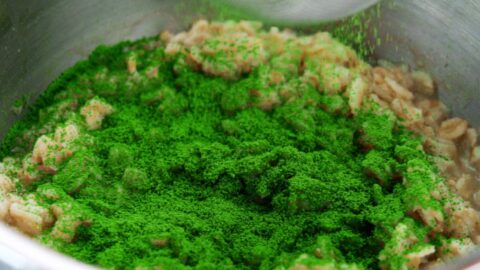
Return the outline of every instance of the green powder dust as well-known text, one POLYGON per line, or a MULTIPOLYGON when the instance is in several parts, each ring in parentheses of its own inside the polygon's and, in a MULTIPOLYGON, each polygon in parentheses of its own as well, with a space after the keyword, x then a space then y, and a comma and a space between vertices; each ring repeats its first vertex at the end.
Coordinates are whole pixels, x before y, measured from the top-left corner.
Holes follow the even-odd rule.
MULTIPOLYGON (((183 1, 177 4, 175 12, 178 17, 180 17, 183 25, 188 26, 194 21, 201 19, 225 21, 226 20, 237 20, 261 21, 265 26, 294 27, 295 31, 300 31, 306 33, 314 33, 318 31, 325 31, 329 32, 342 43, 354 48, 358 55, 364 58, 370 57, 375 46, 380 45, 382 41, 379 32, 379 27, 375 24, 376 20, 380 17, 382 5, 392 4, 386 1, 382 1, 367 9, 342 19, 334 21, 302 20, 300 17, 298 21, 291 22, 278 19, 273 19, 261 13, 253 6, 246 6, 239 4, 232 4, 232 1, 226 0, 196 0, 191 2, 183 1), (192 10, 196 11, 192 14, 192 10)), ((274 0, 270 4, 275 7, 274 0)), ((285 4, 280 2, 279 4, 285 4)))
MULTIPOLYGON (((415 235, 426 235, 432 228, 407 217, 408 201, 416 194, 403 185, 400 175, 406 173, 409 164, 430 168, 427 155, 418 148, 420 141, 387 116, 368 111, 361 111, 355 116, 349 113, 347 98, 339 94, 328 95, 305 83, 295 76, 287 77, 288 83, 301 92, 297 97, 269 110, 258 109, 258 89, 262 88, 264 76, 261 66, 235 80, 207 76, 178 63, 184 56, 166 57, 163 45, 156 37, 135 42, 128 42, 110 47, 101 46, 84 62, 78 64, 53 83, 26 119, 16 124, 7 135, 1 147, 1 156, 21 156, 30 151, 37 136, 65 121, 76 121, 75 112, 64 112, 59 109, 66 102, 82 104, 95 97, 107 101, 116 111, 104 120, 101 129, 90 131, 72 157, 62 164, 54 176, 48 175, 28 187, 27 191, 55 190, 60 196, 42 199, 48 204, 72 203, 72 213, 89 221, 78 228, 72 244, 51 237, 49 229, 39 239, 43 242, 82 261, 110 269, 286 269, 296 264, 311 265, 336 265, 345 269, 379 269, 379 253, 401 260, 387 247, 395 245, 396 225, 402 220, 415 235), (133 79, 127 75, 125 62, 132 57, 136 58, 138 75, 133 79), (158 76, 150 79, 144 75, 153 67, 158 67, 158 76)), ((411 172, 411 185, 422 192, 430 183, 415 180, 421 173, 411 172)))

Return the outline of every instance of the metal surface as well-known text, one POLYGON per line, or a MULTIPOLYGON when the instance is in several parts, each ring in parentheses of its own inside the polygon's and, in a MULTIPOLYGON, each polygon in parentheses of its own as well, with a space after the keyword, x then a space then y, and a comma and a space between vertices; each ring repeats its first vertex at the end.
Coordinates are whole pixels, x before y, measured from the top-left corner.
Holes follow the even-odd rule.
POLYGON ((0 269, 5 270, 89 270, 95 270, 96 268, 78 262, 68 257, 64 256, 49 249, 16 232, 12 231, 12 229, 3 224, 0 224, 0 269))
POLYGON ((270 20, 279 21, 283 23, 294 24, 328 21, 340 19, 353 14, 366 8, 378 2, 378 0, 343 0, 339 1, 325 0, 272 0, 268 1, 248 0, 230 0, 231 4, 244 8, 260 17, 270 20))
POLYGON ((13 102, 26 94, 34 98, 56 77, 64 70, 79 60, 86 58, 93 49, 100 44, 109 44, 128 39, 136 39, 144 36, 157 34, 162 29, 178 30, 186 26, 182 22, 186 21, 188 14, 179 14, 175 9, 179 7, 173 3, 177 1, 137 0, 104 0, 100 1, 50 0, 33 1, 25 0, 0 0, 0 138, 16 117, 9 111, 13 102))
POLYGON ((480 66, 480 0, 458 0, 454 1, 448 0, 401 0, 399 1, 387 1, 383 6, 380 18, 377 24, 379 28, 382 44, 377 47, 375 54, 378 58, 384 58, 398 62, 404 62, 413 66, 422 67, 433 75, 439 87, 440 99, 451 109, 453 114, 466 119, 476 127, 480 127, 480 78, 479 74, 480 66))
MULTIPOLYGON (((177 30, 184 28, 198 16, 208 18, 211 14, 204 11, 201 15, 195 1, 127 0, 78 1, 74 0, 0 0, 0 139, 16 118, 10 111, 13 102, 23 95, 28 95, 32 101, 62 71, 80 59, 84 59, 95 46, 106 43, 110 44, 126 39, 133 39, 148 35, 153 35, 164 29, 177 30)), ((452 109, 454 114, 464 117, 476 126, 480 126, 479 110, 480 106, 479 90, 480 80, 477 74, 480 65, 480 0, 399 0, 383 6, 380 18, 377 22, 383 42, 375 51, 376 57, 423 67, 434 75, 440 87, 440 98, 452 109)), ((4 244, 11 251, 8 255, 0 249, 0 259, 6 258, 12 269, 80 269, 68 259, 33 242, 0 224, 0 244, 4 244)), ((479 260, 480 253, 468 260, 460 260, 459 265, 479 260)), ((0 265, 0 269, 8 269, 6 265, 0 265)))

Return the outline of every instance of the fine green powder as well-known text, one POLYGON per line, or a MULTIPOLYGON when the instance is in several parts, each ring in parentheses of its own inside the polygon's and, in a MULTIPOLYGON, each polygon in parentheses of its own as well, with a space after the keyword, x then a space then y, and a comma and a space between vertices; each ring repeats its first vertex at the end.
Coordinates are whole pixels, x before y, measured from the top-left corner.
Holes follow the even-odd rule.
POLYGON ((180 55, 173 58, 165 56, 162 42, 153 38, 131 43, 127 42, 111 47, 99 47, 87 61, 78 64, 53 83, 26 119, 16 124, 7 135, 1 147, 1 156, 23 155, 28 152, 44 126, 54 126, 77 117, 67 113, 59 113, 59 106, 67 101, 82 104, 94 97, 104 100, 113 106, 116 111, 104 120, 101 129, 90 131, 77 152, 61 165, 56 176, 48 175, 28 187, 27 191, 57 190, 61 199, 43 199, 45 203, 74 202, 76 206, 70 210, 90 221, 78 228, 73 243, 66 243, 52 238, 46 230, 39 240, 82 261, 112 269, 285 269, 299 262, 305 265, 322 265, 334 262, 361 268, 379 269, 379 255, 393 237, 396 225, 402 220, 419 235, 426 235, 431 228, 407 217, 408 202, 431 183, 411 180, 416 191, 408 191, 401 178, 410 163, 433 170, 425 153, 418 148, 421 142, 386 115, 363 110, 353 117, 348 111, 348 100, 342 95, 325 95, 310 85, 301 83, 294 75, 287 82, 301 89, 302 95, 268 111, 258 108, 256 90, 262 87, 262 65, 236 81, 204 75, 185 66, 175 66, 180 55), (126 71, 126 60, 133 57, 137 60, 138 77, 130 79, 126 71), (158 67, 158 76, 150 79, 143 75, 153 66, 158 67))

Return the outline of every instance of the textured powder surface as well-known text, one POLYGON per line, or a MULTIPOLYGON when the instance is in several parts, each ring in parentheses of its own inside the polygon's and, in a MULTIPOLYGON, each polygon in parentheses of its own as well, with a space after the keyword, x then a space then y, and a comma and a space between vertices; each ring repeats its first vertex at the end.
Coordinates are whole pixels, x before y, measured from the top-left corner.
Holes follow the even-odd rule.
MULTIPOLYGON (((13 127, 1 146, 2 156, 21 156, 30 151, 35 138, 46 128, 67 121, 80 121, 77 108, 63 114, 58 108, 64 102, 83 104, 94 97, 110 103, 116 111, 104 120, 100 129, 88 132, 77 152, 61 165, 56 175, 48 175, 19 192, 53 190, 62 195, 54 200, 42 198, 45 203, 75 202, 76 208, 70 209, 90 221, 78 227, 73 243, 65 243, 52 237, 47 229, 39 240, 77 259, 111 269, 286 269, 297 264, 309 266, 335 264, 343 269, 379 268, 379 254, 393 257, 390 267, 404 265, 404 258, 394 252, 397 224, 401 221, 420 239, 434 229, 407 216, 410 202, 438 207, 429 200, 422 201, 422 195, 433 182, 414 180, 423 177, 422 172, 406 171, 412 166, 435 172, 426 154, 419 148, 421 141, 400 126, 390 116, 367 110, 351 115, 346 97, 340 94, 325 94, 300 80, 295 74, 288 76, 283 86, 297 91, 293 98, 281 100, 280 105, 265 109, 258 92, 268 93, 281 86, 265 86, 264 71, 275 67, 275 61, 260 66, 234 80, 205 75, 179 63, 183 56, 167 57, 164 52, 164 44, 156 38, 124 43, 111 47, 99 47, 87 61, 80 63, 54 82, 27 118, 13 127), (136 74, 128 75, 126 64, 131 57, 136 60, 136 74), (151 77, 146 75, 153 67, 158 68, 158 75, 151 77), (410 184, 405 187, 401 175, 409 174, 410 184)), ((438 236, 431 244, 440 245, 442 237, 438 236)))

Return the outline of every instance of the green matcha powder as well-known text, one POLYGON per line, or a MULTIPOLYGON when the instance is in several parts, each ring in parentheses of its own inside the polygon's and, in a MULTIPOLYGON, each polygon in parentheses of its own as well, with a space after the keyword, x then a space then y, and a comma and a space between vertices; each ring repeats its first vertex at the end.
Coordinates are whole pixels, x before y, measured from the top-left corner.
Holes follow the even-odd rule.
MULTIPOLYGON (((133 42, 126 42, 110 47, 100 46, 89 58, 67 71, 51 85, 25 119, 15 124, 1 146, 1 156, 24 156, 44 129, 78 117, 78 107, 71 112, 59 111, 59 107, 66 102, 82 104, 95 97, 111 104, 116 111, 104 120, 101 129, 89 131, 74 155, 62 164, 56 175, 46 175, 40 180, 27 187, 18 187, 18 192, 35 192, 40 195, 43 189, 55 190, 61 197, 54 202, 75 202, 71 210, 89 221, 78 228, 73 243, 67 243, 51 238, 47 229, 39 240, 79 260, 111 269, 286 269, 296 264, 325 266, 334 264, 343 269, 379 269, 379 255, 389 256, 401 266, 404 262, 400 254, 394 254, 388 245, 395 245, 395 226, 401 221, 420 238, 432 233, 433 228, 408 217, 409 204, 420 203, 423 192, 428 192, 432 182, 421 180, 423 171, 406 173, 412 163, 428 172, 437 170, 430 163, 430 157, 421 150, 421 141, 389 116, 368 110, 359 111, 354 117, 349 111, 347 98, 339 94, 327 95, 300 80, 298 76, 286 76, 286 83, 296 90, 296 97, 268 110, 260 109, 258 92, 272 91, 264 83, 264 71, 269 66, 261 65, 233 81, 206 75, 178 62, 185 56, 166 57, 164 50, 165 44, 156 37, 133 42), (138 73, 133 79, 126 71, 126 61, 134 56, 138 73), (153 67, 158 67, 158 76, 149 79, 144 75, 153 67), (402 176, 411 175, 409 185, 402 184, 402 176)), ((430 245, 439 245, 443 236, 433 237, 430 245)), ((47 206, 55 201, 37 195, 47 206)))

